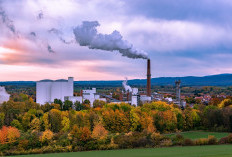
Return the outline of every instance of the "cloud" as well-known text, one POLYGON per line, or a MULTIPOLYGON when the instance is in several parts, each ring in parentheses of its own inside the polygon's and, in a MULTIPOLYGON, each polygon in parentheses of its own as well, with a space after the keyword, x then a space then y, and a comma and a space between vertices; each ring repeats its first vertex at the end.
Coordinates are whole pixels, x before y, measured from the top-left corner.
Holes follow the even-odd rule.
POLYGON ((232 47, 232 36, 228 35, 232 33, 232 28, 221 27, 216 25, 211 25, 207 24, 188 21, 173 20, 151 19, 141 17, 139 18, 131 19, 130 22, 124 21, 123 26, 123 32, 128 32, 127 35, 134 39, 134 43, 139 46, 151 51, 157 52, 172 52, 180 50, 183 51, 183 50, 207 48, 218 47, 222 46, 232 47))
MULTIPOLYGON (((145 77, 146 63, 141 60, 137 61, 124 58, 116 52, 111 53, 98 50, 90 50, 77 44, 66 45, 64 41, 74 41, 75 37, 73 33, 73 29, 84 21, 93 21, 97 20, 102 25, 96 29, 101 34, 111 34, 114 30, 118 30, 123 37, 135 46, 148 52, 152 62, 152 69, 153 77, 164 76, 201 75, 212 73, 216 73, 214 69, 221 72, 228 72, 228 67, 232 66, 228 56, 230 56, 232 47, 232 20, 230 16, 232 12, 231 0, 209 0, 193 1, 179 0, 175 1, 167 0, 145 0, 147 1, 129 0, 125 1, 119 0, 77 0, 53 0, 49 1, 45 0, 6 0, 0 4, 8 18, 13 22, 16 32, 20 32, 19 39, 14 34, 7 26, 0 24, 0 47, 2 47, 16 50, 15 53, 0 53, 0 69, 7 67, 14 73, 13 67, 25 67, 26 71, 23 72, 27 78, 31 75, 27 74, 36 70, 41 73, 45 72, 48 77, 49 71, 53 71, 50 75, 61 76, 62 72, 66 75, 73 73, 78 77, 85 79, 96 79, 107 78, 119 78, 123 79, 126 75, 130 78, 141 78, 145 77), (58 34, 48 32, 53 28, 60 30, 58 34), (76 64, 80 62, 85 63, 94 62, 94 65, 76 64), (55 53, 49 53, 48 49, 50 46, 55 53), (225 54, 218 57, 213 57, 221 54, 225 54), (37 70, 36 66, 40 66, 37 70)), ((34 78, 41 78, 35 73, 34 78)), ((14 78, 24 77, 18 74, 19 77, 11 77, 14 78)))

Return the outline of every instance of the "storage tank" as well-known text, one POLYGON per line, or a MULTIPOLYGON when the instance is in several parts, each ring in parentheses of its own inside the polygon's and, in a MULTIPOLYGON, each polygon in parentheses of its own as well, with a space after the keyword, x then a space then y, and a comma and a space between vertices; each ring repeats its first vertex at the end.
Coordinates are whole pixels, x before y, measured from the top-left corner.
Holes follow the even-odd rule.
POLYGON ((52 80, 42 80, 37 82, 36 83, 36 102, 40 104, 44 104, 48 102, 49 104, 51 101, 51 86, 53 82, 52 80))

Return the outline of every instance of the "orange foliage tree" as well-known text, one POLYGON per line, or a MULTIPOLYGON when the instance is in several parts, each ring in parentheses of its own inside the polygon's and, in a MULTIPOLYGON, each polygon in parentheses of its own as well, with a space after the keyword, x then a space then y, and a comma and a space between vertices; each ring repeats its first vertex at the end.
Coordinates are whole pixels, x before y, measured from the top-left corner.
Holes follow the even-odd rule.
POLYGON ((108 133, 108 131, 104 128, 102 124, 97 124, 94 128, 92 133, 92 137, 95 139, 101 139, 99 140, 105 139, 108 133))
POLYGON ((0 142, 1 144, 12 143, 16 141, 20 136, 20 133, 18 129, 14 127, 9 127, 3 126, 1 130, 0 131, 0 142))

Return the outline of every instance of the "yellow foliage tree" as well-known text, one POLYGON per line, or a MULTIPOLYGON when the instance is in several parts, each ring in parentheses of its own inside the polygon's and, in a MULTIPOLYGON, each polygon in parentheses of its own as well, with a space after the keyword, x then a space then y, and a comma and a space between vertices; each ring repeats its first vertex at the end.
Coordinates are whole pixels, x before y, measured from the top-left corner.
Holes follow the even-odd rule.
POLYGON ((49 130, 45 130, 40 138, 40 141, 43 143, 48 143, 52 140, 53 136, 53 132, 49 130))
POLYGON ((67 132, 69 130, 70 126, 70 121, 68 117, 63 117, 63 119, 61 123, 63 127, 62 130, 62 131, 67 132))

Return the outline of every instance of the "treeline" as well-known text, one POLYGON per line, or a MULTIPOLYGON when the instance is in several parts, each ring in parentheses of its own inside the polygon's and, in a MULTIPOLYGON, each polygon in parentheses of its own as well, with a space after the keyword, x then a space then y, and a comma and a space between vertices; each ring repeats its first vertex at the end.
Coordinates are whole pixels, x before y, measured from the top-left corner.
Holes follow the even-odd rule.
POLYGON ((74 103, 67 101, 63 103, 56 99, 54 103, 41 106, 35 103, 33 99, 21 93, 19 96, 7 102, 3 103, 0 107, 0 152, 4 155, 36 153, 61 152, 71 151, 94 150, 124 148, 147 147, 181 145, 192 145, 224 143, 229 143, 232 138, 228 138, 223 141, 218 142, 215 138, 210 137, 199 142, 189 140, 179 136, 175 138, 170 138, 161 134, 166 133, 201 129, 219 131, 232 131, 232 113, 231 104, 232 100, 226 99, 215 106, 196 105, 192 108, 188 106, 182 111, 178 106, 168 104, 164 102, 155 102, 147 103, 139 107, 134 107, 124 103, 118 104, 107 104, 101 101, 95 101, 93 107, 90 107, 89 101, 86 101, 82 104, 78 102, 74 103))

